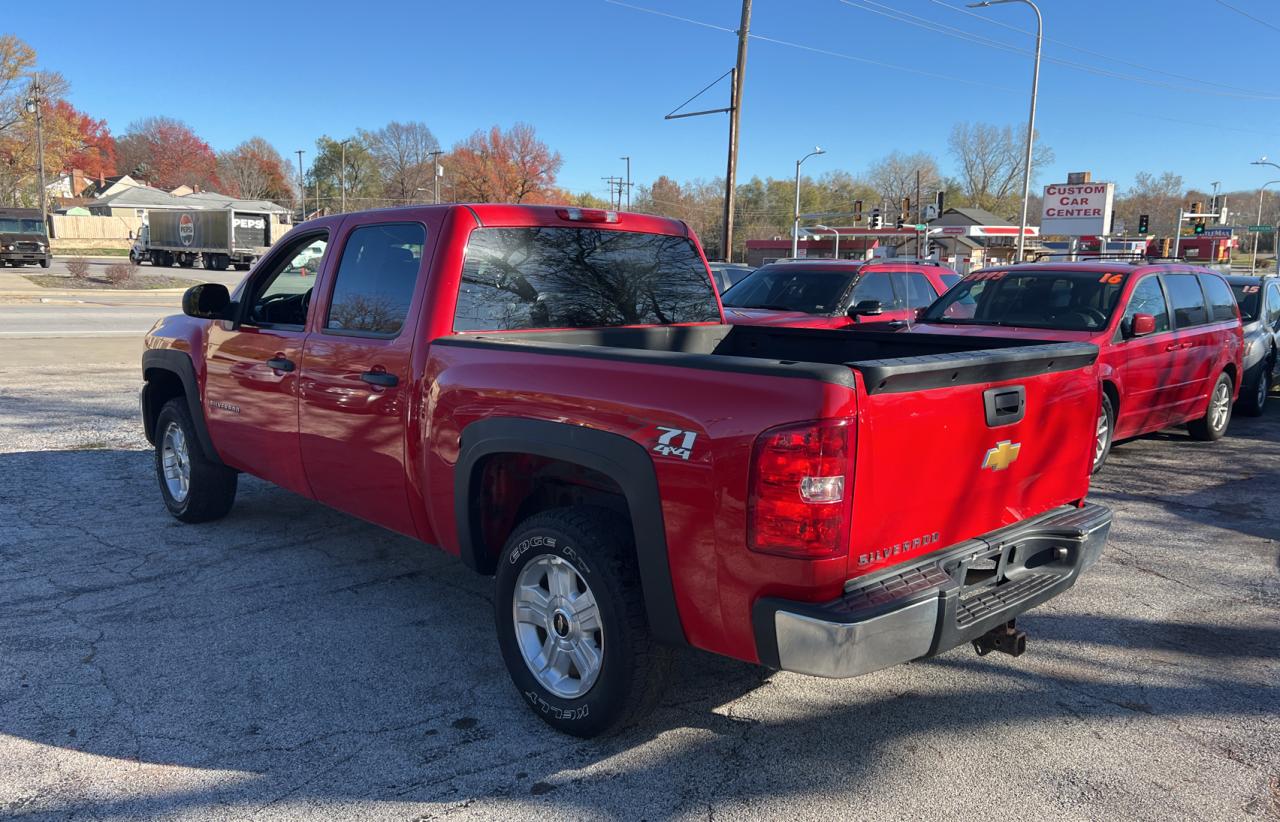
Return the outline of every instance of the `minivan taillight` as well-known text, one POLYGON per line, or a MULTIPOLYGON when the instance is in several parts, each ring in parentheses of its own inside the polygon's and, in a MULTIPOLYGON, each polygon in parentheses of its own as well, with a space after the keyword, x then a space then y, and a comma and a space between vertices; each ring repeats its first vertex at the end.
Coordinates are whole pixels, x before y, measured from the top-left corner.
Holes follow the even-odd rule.
POLYGON ((827 420, 783 426, 765 431, 756 440, 753 451, 751 481, 748 505, 748 545, 754 551, 808 559, 828 558, 846 552, 851 484, 849 429, 847 421, 827 420))

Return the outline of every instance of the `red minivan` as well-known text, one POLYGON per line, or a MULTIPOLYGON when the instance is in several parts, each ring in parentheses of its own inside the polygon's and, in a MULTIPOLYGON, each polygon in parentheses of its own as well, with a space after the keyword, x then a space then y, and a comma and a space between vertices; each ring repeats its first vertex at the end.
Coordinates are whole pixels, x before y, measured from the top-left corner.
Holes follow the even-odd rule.
POLYGON ((1241 381, 1243 348, 1241 319, 1232 291, 1222 276, 1207 269, 1180 264, 1083 263, 1033 263, 974 272, 920 314, 920 323, 909 329, 915 333, 969 334, 1094 343, 1101 349, 1098 364, 1103 390, 1097 425, 1094 471, 1102 466, 1114 441, 1185 423, 1193 439, 1216 440, 1225 433, 1241 381))
POLYGON ((754 271, 722 295, 726 320, 733 324, 825 328, 841 328, 864 324, 904 325, 960 279, 960 275, 935 261, 891 260, 882 261, 789 259, 768 264, 754 271))

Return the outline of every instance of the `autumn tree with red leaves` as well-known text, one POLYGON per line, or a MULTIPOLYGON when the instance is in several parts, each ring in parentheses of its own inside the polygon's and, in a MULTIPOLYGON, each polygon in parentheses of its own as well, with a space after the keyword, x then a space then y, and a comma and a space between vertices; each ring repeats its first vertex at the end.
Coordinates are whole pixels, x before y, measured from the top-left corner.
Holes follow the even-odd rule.
POLYGON ((556 176, 562 165, 561 155, 536 138, 534 127, 519 122, 506 132, 496 125, 487 131, 481 130, 455 145, 444 163, 455 200, 466 202, 500 202, 536 204, 556 201, 559 191, 555 185, 556 176))
POLYGON ((65 170, 80 169, 87 177, 94 178, 114 175, 116 171, 115 142, 104 120, 97 120, 78 110, 65 100, 56 100, 46 111, 46 130, 53 140, 46 139, 46 155, 53 153, 52 157, 47 156, 46 161, 53 167, 65 170))
POLYGON ((120 170, 146 182, 155 187, 168 190, 184 185, 216 190, 219 186, 216 157, 210 146, 185 123, 169 117, 149 117, 131 124, 126 134, 116 142, 117 164, 120 170))
POLYGON ((218 154, 218 175, 224 188, 223 193, 246 199, 262 199, 285 203, 292 201, 295 197, 295 191, 289 180, 289 171, 281 154, 262 137, 256 135, 232 149, 218 154))

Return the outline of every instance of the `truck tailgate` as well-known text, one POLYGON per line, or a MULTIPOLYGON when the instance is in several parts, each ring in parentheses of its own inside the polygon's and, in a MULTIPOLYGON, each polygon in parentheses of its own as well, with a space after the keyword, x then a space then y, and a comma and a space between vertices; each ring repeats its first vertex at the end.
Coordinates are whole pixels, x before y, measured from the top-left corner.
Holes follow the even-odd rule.
POLYGON ((859 403, 848 575, 859 576, 912 559, 1086 497, 1100 400, 1095 345, 1068 343, 851 363, 859 378, 859 403))

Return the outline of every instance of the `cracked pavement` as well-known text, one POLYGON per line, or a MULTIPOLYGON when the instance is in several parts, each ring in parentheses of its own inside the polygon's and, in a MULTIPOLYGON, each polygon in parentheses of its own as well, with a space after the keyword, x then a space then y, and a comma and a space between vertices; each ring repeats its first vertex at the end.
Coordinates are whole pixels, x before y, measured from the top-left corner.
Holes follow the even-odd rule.
POLYGON ((755 818, 1280 819, 1280 402, 1260 420, 1237 418, 1221 444, 1194 443, 1177 430, 1117 446, 1092 495, 1116 511, 1110 545, 1101 562, 1075 589, 1019 620, 1030 636, 1025 657, 978 657, 966 648, 854 680, 832 681, 767 671, 694 652, 682 653, 672 686, 650 722, 612 738, 585 742, 555 735, 526 709, 509 682, 493 637, 489 582, 433 550, 247 477, 231 516, 215 524, 184 526, 165 514, 136 415, 137 340, 0 340, 0 816, 37 819, 264 819, 755 818))

